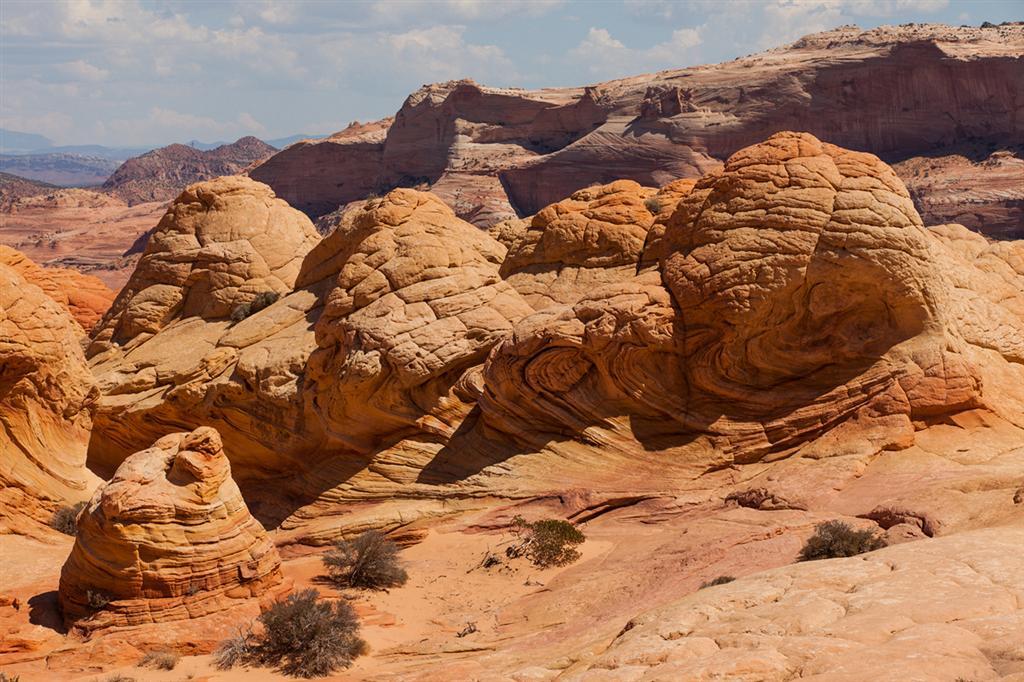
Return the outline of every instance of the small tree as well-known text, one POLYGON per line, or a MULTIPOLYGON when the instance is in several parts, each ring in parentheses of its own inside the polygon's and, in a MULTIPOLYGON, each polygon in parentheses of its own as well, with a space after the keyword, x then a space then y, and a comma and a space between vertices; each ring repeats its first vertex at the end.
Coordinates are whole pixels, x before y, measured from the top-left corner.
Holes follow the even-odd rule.
POLYGON ((344 601, 327 602, 319 599, 319 593, 314 589, 306 589, 276 603, 258 617, 264 628, 264 633, 255 648, 258 659, 264 663, 278 666, 285 674, 303 677, 324 676, 340 668, 349 666, 354 658, 365 652, 365 642, 358 636, 359 624, 353 609, 344 601))
POLYGON ((322 560, 329 573, 331 580, 340 586, 376 589, 399 586, 405 583, 408 578, 407 572, 398 564, 398 546, 377 530, 370 530, 361 534, 351 541, 343 540, 336 543, 333 549, 325 553, 322 560))
POLYGON ((512 520, 512 532, 519 538, 519 542, 506 550, 506 554, 511 557, 525 555, 538 567, 564 566, 575 561, 581 556, 575 547, 585 541, 585 535, 572 524, 564 520, 546 519, 528 523, 519 515, 512 520))
POLYGON ((77 535, 77 517, 87 504, 84 500, 71 506, 61 506, 52 516, 50 522, 50 526, 64 534, 71 536, 77 535))
POLYGON ((855 530, 842 521, 834 520, 818 524, 815 528, 814 534, 807 540, 800 552, 798 560, 803 561, 853 556, 866 552, 873 551, 885 546, 884 541, 873 532, 869 530, 855 530))

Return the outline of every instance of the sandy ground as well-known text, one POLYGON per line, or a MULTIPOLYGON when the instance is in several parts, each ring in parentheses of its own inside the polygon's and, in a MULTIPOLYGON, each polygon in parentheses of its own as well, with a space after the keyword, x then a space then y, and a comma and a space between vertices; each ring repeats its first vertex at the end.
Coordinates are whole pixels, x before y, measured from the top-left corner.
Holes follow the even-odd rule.
POLYGON ((0 213, 0 243, 16 248, 40 265, 56 265, 74 268, 97 277, 115 291, 120 290, 131 275, 137 257, 123 257, 135 241, 147 231, 156 226, 166 209, 166 202, 152 202, 129 207, 122 204, 96 207, 82 206, 42 206, 23 209, 9 213, 0 213))

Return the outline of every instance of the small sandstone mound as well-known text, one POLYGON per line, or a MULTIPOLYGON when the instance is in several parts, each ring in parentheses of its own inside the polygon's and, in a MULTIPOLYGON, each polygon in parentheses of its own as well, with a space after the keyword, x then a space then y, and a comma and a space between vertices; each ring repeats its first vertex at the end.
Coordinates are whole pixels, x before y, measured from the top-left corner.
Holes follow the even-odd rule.
POLYGON ((81 330, 64 308, 0 260, 0 441, 0 532, 14 532, 37 535, 59 506, 87 499, 98 480, 85 467, 92 412, 99 393, 83 357, 80 342, 81 330))
POLYGON ((217 431, 203 426, 190 433, 172 433, 125 460, 110 481, 101 487, 79 519, 77 540, 60 574, 60 601, 66 622, 88 630, 195 618, 230 608, 241 600, 261 596, 282 580, 279 555, 262 526, 251 516, 232 475, 217 431))
MULTIPOLYGON (((570 303, 595 286, 632 278, 649 229, 660 206, 657 190, 642 187, 636 182, 623 180, 577 191, 568 198, 543 209, 530 220, 528 226, 510 239, 509 253, 501 265, 501 276, 516 288, 534 308, 541 309, 552 305, 570 303)), ((501 223, 512 229, 515 223, 501 223)))
POLYGON ((251 302, 260 292, 287 293, 293 286, 302 258, 319 239, 309 219, 276 197, 267 186, 242 176, 230 176, 191 185, 175 200, 154 231, 134 272, 95 334, 89 356, 139 337, 156 333, 174 319, 197 317, 207 320, 226 319, 237 305, 251 302))
POLYGON ((68 268, 42 268, 18 251, 0 244, 0 263, 12 268, 28 281, 42 289, 48 296, 66 309, 87 334, 92 329, 110 307, 116 295, 113 291, 97 278, 68 268))

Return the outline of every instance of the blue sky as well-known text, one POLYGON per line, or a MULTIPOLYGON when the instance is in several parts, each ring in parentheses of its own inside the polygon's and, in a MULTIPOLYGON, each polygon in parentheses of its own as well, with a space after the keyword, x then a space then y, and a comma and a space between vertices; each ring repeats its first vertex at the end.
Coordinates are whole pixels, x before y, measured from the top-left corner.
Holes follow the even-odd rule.
POLYGON ((911 22, 973 24, 1024 19, 1024 0, 620 0, 614 1, 524 0, 518 3, 480 0, 298 1, 149 2, 132 0, 78 0, 71 2, 1 0, 0 5, 0 127, 46 135, 59 144, 160 145, 176 141, 230 139, 251 133, 265 138, 337 131, 353 120, 370 120, 394 113, 408 93, 425 83, 467 77, 489 85, 532 87, 578 85, 655 70, 722 61, 789 42, 805 34, 851 23, 864 27, 911 22))

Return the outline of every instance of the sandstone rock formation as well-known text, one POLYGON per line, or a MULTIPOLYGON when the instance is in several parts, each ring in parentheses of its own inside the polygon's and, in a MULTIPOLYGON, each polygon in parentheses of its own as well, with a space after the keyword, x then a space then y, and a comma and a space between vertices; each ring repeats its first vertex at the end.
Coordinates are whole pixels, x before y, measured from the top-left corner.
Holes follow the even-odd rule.
POLYGON ((91 330, 110 306, 116 294, 97 278, 68 268, 41 268, 15 249, 0 244, 0 263, 17 271, 23 278, 41 288, 52 299, 66 309, 87 334, 91 330))
POLYGON ((675 603, 630 620, 621 633, 600 653, 580 652, 581 660, 559 675, 566 680, 717 679, 753 681, 803 679, 840 681, 934 679, 937 672, 955 679, 1014 679, 1022 672, 1017 650, 1024 637, 1018 596, 1022 587, 1020 555, 1014 548, 1024 539, 1024 530, 1018 525, 891 547, 864 556, 813 562, 778 568, 688 595, 675 603))
POLYGON ((205 151, 181 144, 173 144, 127 160, 112 173, 102 186, 103 191, 121 199, 130 205, 155 201, 166 201, 174 198, 188 185, 217 177, 239 173, 255 162, 268 158, 278 150, 250 135, 230 143, 205 151))
POLYGON ((956 223, 997 239, 1024 239, 1024 146, 994 151, 995 143, 980 150, 974 144, 964 149, 943 150, 943 154, 914 157, 894 164, 893 168, 907 186, 918 210, 926 224, 956 223))
MULTIPOLYGON (((806 37, 788 46, 716 65, 679 69, 603 83, 590 87, 532 91, 484 87, 466 80, 430 85, 410 95, 393 120, 340 132, 333 141, 291 147, 251 172, 295 205, 316 216, 390 187, 427 182, 460 216, 484 228, 508 218, 512 210, 527 216, 583 187, 627 178, 654 187, 680 177, 697 178, 740 149, 781 130, 804 130, 830 142, 896 160, 935 155, 975 138, 994 143, 994 149, 1016 148, 1024 139, 1015 103, 1019 86, 1018 61, 1024 52, 1024 24, 981 28, 912 24, 863 30, 849 26, 806 37)), ((1010 188, 971 192, 971 211, 943 209, 943 222, 958 220, 975 229, 974 213, 983 217, 977 227, 994 236, 1022 236, 1014 202, 1020 193, 1010 188)), ((916 183, 920 208, 942 200, 945 189, 928 181, 916 183)), ((972 172, 1003 177, 1006 171, 983 165, 972 172)), ((907 166, 908 184, 917 171, 907 166)))
MULTIPOLYGON (((176 274, 164 263, 203 262, 203 258, 182 258, 179 233, 193 229, 191 199, 175 204, 153 239, 134 276, 97 332, 88 351, 106 396, 100 409, 90 459, 101 470, 113 469, 142 437, 157 438, 168 426, 209 423, 221 430, 241 479, 300 472, 342 454, 367 454, 408 434, 449 435, 468 408, 452 395, 467 370, 481 362, 490 348, 511 331, 513 322, 533 311, 497 271, 506 251, 499 243, 457 217, 438 199, 412 190, 396 190, 366 206, 306 254, 307 242, 293 240, 291 249, 282 248, 283 235, 266 244, 277 258, 291 257, 288 280, 295 289, 272 306, 234 325, 225 319, 230 291, 205 285, 194 300, 186 286, 208 275, 176 274)), ((199 212, 199 225, 250 224, 243 204, 231 203, 234 188, 209 184, 193 189, 226 212, 216 219, 199 212)), ((237 262, 246 243, 217 245, 214 254, 225 263, 237 262)), ((298 216, 312 233, 307 219, 285 207, 285 216, 298 216)), ((246 187, 263 187, 246 179, 246 187)))
MULTIPOLYGON (((300 497, 323 494, 324 504, 391 494, 415 476, 416 488, 402 487, 404 496, 437 496, 439 483, 484 496, 515 470, 512 494, 537 494, 551 485, 545 456, 558 456, 561 481, 594 482, 596 460, 604 462, 601 477, 650 490, 698 472, 779 457, 867 456, 911 446, 921 428, 975 408, 1018 424, 1023 405, 1015 383, 1023 381, 1019 249, 1015 243, 992 244, 960 227, 925 229, 905 188, 889 167, 871 155, 844 150, 802 133, 782 133, 739 152, 698 182, 675 181, 658 190, 626 181, 586 189, 526 220, 507 220, 493 230, 497 240, 473 228, 430 195, 401 188, 344 215, 333 232, 305 255, 291 292, 265 310, 233 326, 225 319, 234 290, 204 284, 198 300, 185 290, 206 274, 157 279, 195 256, 173 239, 189 214, 185 202, 171 210, 135 277, 97 333, 89 352, 104 392, 89 460, 103 472, 167 430, 211 424, 221 430, 242 485, 280 473, 316 479, 286 483, 300 497), (629 467, 639 457, 669 458, 656 483, 643 466, 629 467)), ((217 247, 217 262, 234 262, 229 249, 217 247)))
POLYGON ((156 441, 153 446, 126 458, 110 481, 103 485, 80 516, 75 545, 61 571, 60 601, 66 623, 90 630, 194 618, 230 608, 238 600, 260 596, 281 582, 280 559, 264 529, 250 514, 232 475, 217 431, 201 427, 191 433, 172 433, 156 441))
POLYGON ((0 172, 0 212, 9 211, 11 206, 20 199, 49 193, 57 189, 56 186, 43 182, 29 179, 7 173, 0 172))
POLYGON ((294 283, 302 258, 318 240, 310 221, 276 197, 266 186, 241 176, 230 176, 190 186, 177 198, 150 238, 136 270, 94 336, 93 353, 112 344, 123 344, 142 333, 154 334, 172 320, 196 317, 206 320, 227 319, 236 306, 252 301, 260 292, 287 293, 294 283))
POLYGON ((37 535, 58 507, 86 499, 98 481, 85 467, 87 445, 91 424, 91 412, 99 394, 82 354, 80 342, 82 331, 67 311, 39 288, 22 277, 17 270, 0 261, 0 533, 13 532, 37 535))

